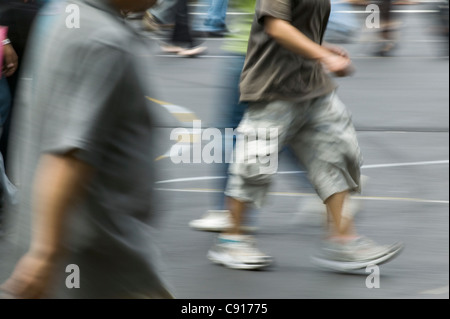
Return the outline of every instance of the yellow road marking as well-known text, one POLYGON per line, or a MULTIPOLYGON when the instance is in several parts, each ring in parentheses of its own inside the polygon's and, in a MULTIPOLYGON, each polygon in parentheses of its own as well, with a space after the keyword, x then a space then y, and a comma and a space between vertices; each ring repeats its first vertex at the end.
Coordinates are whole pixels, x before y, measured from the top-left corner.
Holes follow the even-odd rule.
POLYGON ((161 106, 166 105, 170 105, 171 103, 166 102, 151 98, 151 97, 146 96, 147 99, 158 104, 163 105, 161 106))
POLYGON ((183 123, 190 122, 192 122, 200 119, 193 113, 171 113, 176 119, 183 123))

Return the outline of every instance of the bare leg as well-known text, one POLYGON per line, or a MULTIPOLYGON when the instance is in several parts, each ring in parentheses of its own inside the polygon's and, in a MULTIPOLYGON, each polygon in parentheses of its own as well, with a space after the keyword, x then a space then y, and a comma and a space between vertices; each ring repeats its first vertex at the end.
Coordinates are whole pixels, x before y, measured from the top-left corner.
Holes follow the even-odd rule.
POLYGON ((353 221, 351 217, 346 217, 346 214, 344 214, 345 204, 348 199, 348 192, 341 192, 343 193, 338 193, 331 196, 325 202, 330 220, 331 220, 331 225, 329 225, 329 236, 333 237, 348 238, 352 238, 356 236, 356 233, 354 229, 353 221))
POLYGON ((247 208, 246 206, 247 206, 245 202, 242 202, 233 198, 228 198, 228 201, 231 214, 232 218, 233 226, 226 234, 231 235, 242 235, 242 224, 243 216, 247 208))

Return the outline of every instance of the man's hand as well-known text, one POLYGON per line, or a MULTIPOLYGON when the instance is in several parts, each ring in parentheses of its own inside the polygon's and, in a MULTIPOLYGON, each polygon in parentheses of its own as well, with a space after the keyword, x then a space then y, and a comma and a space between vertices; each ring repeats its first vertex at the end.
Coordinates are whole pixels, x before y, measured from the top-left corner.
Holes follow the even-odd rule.
POLYGON ((328 43, 324 43, 323 46, 325 48, 332 53, 346 58, 350 58, 349 53, 343 48, 339 46, 328 43))
POLYGON ((327 71, 334 74, 339 77, 343 77, 348 76, 354 73, 355 69, 350 59, 348 52, 340 46, 333 45, 328 43, 324 43, 323 46, 326 50, 328 50, 330 54, 323 57, 320 60, 324 66, 327 71))
POLYGON ((354 73, 354 68, 350 59, 347 57, 342 56, 331 53, 331 54, 324 57, 319 60, 327 71, 334 74, 339 77, 343 77, 348 76, 354 73))
POLYGON ((11 44, 8 44, 3 46, 4 54, 4 66, 2 72, 6 77, 12 76, 16 71, 18 66, 18 57, 14 49, 11 44))
POLYGON ((30 251, 24 255, 16 266, 12 274, 6 282, 0 287, 6 295, 12 298, 25 299, 37 299, 45 297, 51 283, 51 279, 54 272, 55 263, 52 257, 30 251))

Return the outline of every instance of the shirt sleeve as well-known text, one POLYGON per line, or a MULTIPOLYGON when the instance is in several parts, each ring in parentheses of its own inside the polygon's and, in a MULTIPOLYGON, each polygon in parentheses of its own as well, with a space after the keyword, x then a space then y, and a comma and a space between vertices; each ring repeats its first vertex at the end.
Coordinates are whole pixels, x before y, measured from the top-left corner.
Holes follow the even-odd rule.
POLYGON ((41 148, 41 153, 64 154, 74 151, 78 158, 94 166, 98 165, 107 139, 119 114, 114 100, 120 93, 126 80, 124 77, 129 58, 125 51, 98 41, 85 45, 81 48, 75 62, 52 75, 54 78, 52 82, 55 86, 48 103, 41 148))
POLYGON ((259 23, 263 23, 264 17, 268 16, 280 19, 291 22, 292 21, 291 4, 291 0, 257 0, 256 11, 256 15, 259 23))

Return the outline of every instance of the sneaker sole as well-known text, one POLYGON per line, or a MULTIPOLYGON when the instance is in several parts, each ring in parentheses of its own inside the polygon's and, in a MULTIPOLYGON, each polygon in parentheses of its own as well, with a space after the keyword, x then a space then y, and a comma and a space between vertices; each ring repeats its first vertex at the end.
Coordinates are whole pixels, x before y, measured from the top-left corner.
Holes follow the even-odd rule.
POLYGON ((395 257, 399 255, 399 253, 404 249, 401 247, 385 255, 373 260, 362 262, 349 262, 335 261, 326 259, 319 257, 312 257, 311 259, 312 263, 319 267, 331 270, 342 272, 346 272, 363 269, 369 266, 380 265, 385 263, 391 260, 395 257))
MULTIPOLYGON (((223 226, 215 226, 217 227, 205 226, 195 225, 189 224, 189 226, 193 229, 198 231, 213 232, 224 232, 229 230, 232 226, 227 226, 229 227, 223 226)), ((257 231, 258 229, 257 227, 249 226, 244 226, 240 228, 245 232, 247 232, 252 233, 257 231)))
POLYGON ((271 264, 271 262, 269 261, 265 263, 251 264, 246 264, 233 262, 233 259, 223 258, 223 255, 210 251, 209 251, 207 255, 208 259, 213 262, 213 263, 222 265, 228 268, 242 270, 253 270, 265 268, 271 264))
POLYGON ((233 226, 231 225, 219 225, 215 226, 207 225, 196 224, 195 222, 190 222, 189 225, 189 227, 193 229, 198 231, 217 232, 221 232, 226 231, 233 226))
POLYGON ((196 57, 205 53, 207 49, 205 48, 198 48, 194 49, 191 49, 183 50, 177 53, 179 56, 184 57, 196 57))

